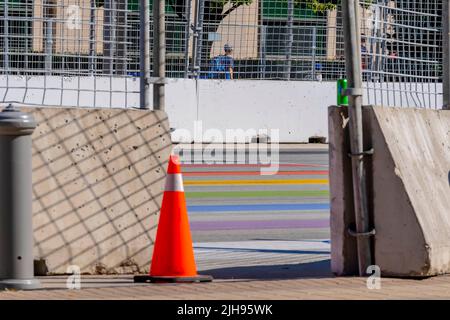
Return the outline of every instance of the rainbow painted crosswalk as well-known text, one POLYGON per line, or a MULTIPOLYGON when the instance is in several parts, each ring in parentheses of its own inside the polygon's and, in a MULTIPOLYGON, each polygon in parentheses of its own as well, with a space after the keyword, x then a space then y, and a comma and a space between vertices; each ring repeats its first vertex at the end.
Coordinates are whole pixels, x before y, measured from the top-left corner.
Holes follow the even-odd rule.
POLYGON ((280 165, 280 170, 277 174, 266 176, 259 175, 261 167, 245 164, 220 165, 188 164, 183 164, 183 175, 191 227, 194 239, 199 241, 226 240, 235 237, 239 239, 252 239, 273 237, 286 239, 298 237, 300 233, 315 234, 314 238, 327 238, 329 233, 329 191, 328 168, 327 164, 307 163, 289 163, 280 165))

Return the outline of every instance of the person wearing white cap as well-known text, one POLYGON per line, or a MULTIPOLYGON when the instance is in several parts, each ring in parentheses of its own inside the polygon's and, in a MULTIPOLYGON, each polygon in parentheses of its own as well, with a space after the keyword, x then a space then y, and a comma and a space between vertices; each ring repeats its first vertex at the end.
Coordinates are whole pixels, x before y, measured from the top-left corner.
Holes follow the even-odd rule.
POLYGON ((234 60, 231 55, 233 50, 232 46, 228 44, 225 44, 224 47, 225 54, 214 57, 211 61, 210 73, 209 78, 212 79, 234 79, 234 60))
POLYGON ((227 44, 224 45, 225 56, 224 63, 227 71, 226 76, 227 79, 234 79, 233 68, 234 70, 234 60, 231 55, 233 51, 233 49, 231 45, 227 44))

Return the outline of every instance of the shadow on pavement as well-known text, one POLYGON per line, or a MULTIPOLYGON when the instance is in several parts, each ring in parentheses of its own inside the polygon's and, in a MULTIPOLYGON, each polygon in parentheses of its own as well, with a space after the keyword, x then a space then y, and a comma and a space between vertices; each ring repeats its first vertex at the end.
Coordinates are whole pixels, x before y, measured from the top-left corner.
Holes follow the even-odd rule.
POLYGON ((307 278, 327 278, 334 277, 331 271, 331 260, 323 260, 323 261, 299 264, 276 265, 247 266, 213 269, 200 271, 199 273, 213 276, 216 280, 220 279, 225 280, 233 279, 235 280, 240 279, 245 280, 285 280, 307 278))

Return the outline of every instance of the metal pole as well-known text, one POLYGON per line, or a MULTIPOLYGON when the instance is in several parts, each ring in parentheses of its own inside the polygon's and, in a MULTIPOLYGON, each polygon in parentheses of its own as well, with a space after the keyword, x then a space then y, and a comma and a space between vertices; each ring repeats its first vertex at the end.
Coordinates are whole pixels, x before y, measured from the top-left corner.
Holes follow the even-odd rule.
POLYGON ((116 7, 116 17, 117 17, 115 25, 116 27, 116 34, 115 41, 117 49, 116 52, 117 59, 116 68, 116 73, 122 75, 126 75, 127 73, 127 28, 127 16, 128 0, 118 0, 116 7))
POLYGON ((96 32, 96 21, 95 17, 96 7, 95 0, 91 0, 90 5, 90 15, 89 36, 89 70, 91 75, 93 75, 95 70, 94 64, 95 48, 96 40, 95 42, 96 32))
POLYGON ((112 61, 113 57, 112 52, 112 25, 113 21, 112 14, 112 0, 105 0, 104 5, 104 16, 103 39, 103 54, 104 58, 103 65, 103 73, 106 74, 111 75, 112 71, 112 61))
POLYGON ((32 114, 24 113, 10 105, 0 113, 0 237, 0 289, 35 289, 40 287, 40 282, 34 278, 33 261, 33 238, 32 215, 32 141, 31 136, 36 127, 36 123, 32 114))
POLYGON ((450 9, 449 0, 443 0, 442 18, 443 30, 443 109, 450 110, 450 9))
POLYGON ((312 42, 312 76, 313 80, 317 80, 316 75, 316 58, 317 40, 317 31, 316 27, 313 27, 312 42))
POLYGON ((359 270, 360 277, 366 275, 366 270, 372 263, 372 259, 369 232, 370 225, 367 198, 364 162, 363 130, 362 123, 362 83, 361 60, 361 42, 359 1, 351 0, 342 0, 343 22, 345 41, 346 70, 348 81, 349 110, 350 142, 352 157, 353 191, 354 195, 354 206, 356 226, 356 231, 354 235, 357 239, 359 270))
POLYGON ((194 51, 193 55, 194 67, 193 69, 194 77, 197 78, 200 76, 201 68, 202 55, 203 33, 203 27, 204 5, 204 0, 199 0, 196 4, 195 16, 194 39, 194 51))
POLYGON ((258 5, 258 32, 258 50, 259 63, 258 67, 259 71, 258 74, 258 78, 263 79, 264 77, 264 57, 265 35, 263 21, 263 12, 262 5, 258 5))
POLYGON ((267 34, 266 30, 267 26, 263 25, 260 25, 260 77, 261 79, 265 79, 266 75, 266 34, 267 34))
POLYGON ((150 36, 149 27, 150 23, 149 10, 149 0, 140 0, 140 67, 140 109, 149 109, 149 95, 150 67, 150 36))
POLYGON ((4 70, 7 75, 9 71, 9 13, 8 9, 9 5, 8 1, 4 1, 4 70))
POLYGON ((192 0, 187 0, 187 3, 185 9, 186 24, 185 28, 185 44, 184 48, 185 52, 184 71, 184 78, 188 78, 189 76, 189 44, 191 25, 191 12, 192 0))
POLYGON ((153 83, 153 110, 165 110, 165 81, 166 65, 165 54, 166 50, 165 29, 165 0, 153 0, 153 10, 154 36, 153 41, 154 45, 153 50, 153 77, 156 79, 153 83))
POLYGON ((286 72, 285 76, 288 81, 291 77, 292 62, 291 61, 292 56, 293 38, 293 28, 294 6, 294 0, 288 0, 287 17, 287 33, 286 54, 286 72))
POLYGON ((52 69, 52 64, 53 44, 53 21, 52 19, 48 19, 46 23, 46 34, 45 49, 46 53, 45 60, 45 69, 47 74, 50 74, 52 69))

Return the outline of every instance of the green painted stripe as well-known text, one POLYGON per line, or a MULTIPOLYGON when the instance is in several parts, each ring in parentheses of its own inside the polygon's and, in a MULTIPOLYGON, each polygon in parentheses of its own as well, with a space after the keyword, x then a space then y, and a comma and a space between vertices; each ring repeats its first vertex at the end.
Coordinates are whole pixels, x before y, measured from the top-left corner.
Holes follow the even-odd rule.
POLYGON ((186 192, 186 197, 189 198, 250 198, 273 197, 314 197, 329 196, 329 191, 325 190, 300 190, 296 191, 247 191, 237 192, 233 191, 227 192, 186 192))

